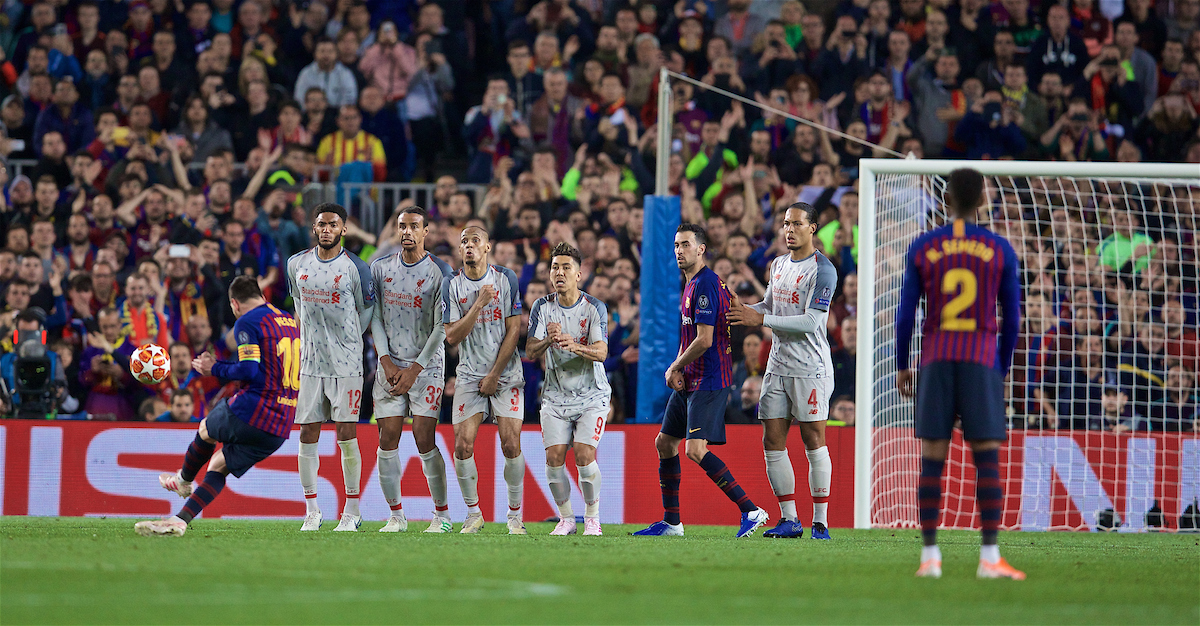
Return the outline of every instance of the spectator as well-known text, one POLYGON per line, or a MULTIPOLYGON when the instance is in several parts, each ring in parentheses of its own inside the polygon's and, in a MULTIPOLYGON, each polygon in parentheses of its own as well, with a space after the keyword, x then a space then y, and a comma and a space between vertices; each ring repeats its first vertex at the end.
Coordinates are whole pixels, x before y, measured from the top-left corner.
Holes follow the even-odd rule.
POLYGON ((509 87, 509 95, 514 101, 515 110, 528 117, 530 109, 536 100, 541 96, 543 89, 543 82, 541 76, 531 70, 532 55, 528 43, 522 40, 516 40, 509 43, 507 55, 508 71, 503 75, 509 87))
POLYGON ((1128 432, 1134 429, 1136 423, 1145 423, 1145 417, 1136 411, 1133 405, 1129 401, 1128 395, 1118 387, 1110 386, 1104 389, 1101 405, 1102 409, 1100 420, 1101 430, 1117 433, 1128 432))
POLYGON ((851 427, 855 426, 856 419, 855 404, 852 395, 839 395, 835 394, 830 410, 829 426, 842 426, 851 427))
MULTIPOLYGON (((170 409, 154 417, 153 422, 186 422, 199 421, 199 417, 195 413, 195 403, 191 392, 186 389, 175 388, 170 391, 170 409)), ((246 4, 255 4, 253 1, 246 4)))
POLYGON ((123 335, 119 312, 112 308, 104 308, 97 316, 99 332, 88 333, 81 361, 80 379, 90 389, 84 410, 95 419, 129 420, 134 418, 133 405, 129 400, 136 400, 137 393, 125 393, 126 388, 134 392, 133 380, 128 370, 129 360, 139 344, 123 335))
POLYGON ((845 317, 840 324, 840 340, 838 348, 831 353, 833 367, 834 386, 833 393, 834 397, 845 395, 852 398, 855 396, 856 382, 855 376, 856 368, 857 330, 857 319, 853 317, 845 317))
POLYGON ((953 138, 954 125, 962 118, 966 111, 966 98, 957 84, 960 68, 957 58, 943 49, 930 48, 928 52, 910 67, 906 80, 912 92, 917 113, 916 130, 921 137, 928 156, 941 156, 957 153, 960 146, 956 143, 951 145, 947 142, 953 138))
POLYGON ((1103 136, 1099 131, 1096 116, 1089 108, 1086 100, 1082 98, 1073 98, 1063 113, 1057 117, 1055 123, 1040 137, 1040 147, 1045 155, 1059 160, 1072 161, 1101 161, 1109 159, 1109 151, 1103 136))
POLYGON ((732 399, 726 409, 725 416, 725 424, 759 424, 758 413, 759 398, 761 394, 762 377, 758 375, 747 377, 739 388, 740 392, 737 397, 732 399))
POLYGON ((1153 9, 1151 0, 1130 0, 1126 4, 1126 11, 1122 18, 1127 20, 1134 24, 1141 45, 1153 58, 1162 58, 1165 44, 1168 39, 1166 25, 1153 9))
POLYGON ((1013 63, 1004 68, 1004 81, 1001 89, 1003 106, 1021 132, 1027 145, 1026 152, 1032 154, 1031 148, 1049 128, 1048 115, 1045 101, 1041 97, 1030 90, 1027 83, 1027 72, 1025 66, 1013 63))
POLYGON ((435 50, 431 51, 433 39, 428 33, 421 33, 415 41, 418 68, 410 83, 410 88, 404 104, 407 109, 407 116, 418 161, 421 165, 426 182, 433 180, 435 159, 444 144, 446 120, 444 111, 446 98, 455 89, 455 80, 445 55, 435 50))
POLYGON ((387 178, 388 166, 382 143, 377 137, 361 130, 362 115, 355 105, 345 105, 340 107, 337 120, 338 131, 322 139, 317 149, 317 158, 320 163, 335 168, 341 168, 348 164, 357 163, 369 166, 370 176, 366 179, 381 182, 387 178))
POLYGON ((307 111, 308 102, 305 97, 311 87, 315 87, 321 90, 329 106, 338 107, 355 105, 357 100, 358 86, 352 72, 338 61, 335 43, 328 39, 322 39, 315 44, 314 61, 302 69, 297 79, 293 93, 296 100, 305 103, 307 111))
POLYGON ((836 28, 830 36, 825 50, 818 56, 811 73, 821 86, 820 97, 827 101, 840 93, 848 94, 852 92, 855 80, 867 74, 865 37, 857 32, 857 26, 852 17, 843 16, 838 19, 836 28))
POLYGON ((390 21, 384 21, 379 28, 379 37, 374 43, 367 47, 357 67, 367 77, 367 84, 380 89, 386 102, 393 103, 404 100, 408 94, 409 82, 416 73, 418 68, 417 54, 412 47, 400 41, 396 25, 390 21))
POLYGON ((218 150, 233 150, 233 142, 229 131, 221 127, 214 121, 209 118, 209 110, 200 96, 193 96, 187 99, 184 109, 183 116, 176 133, 190 141, 193 147, 192 163, 203 163, 218 150))
POLYGON ((1007 83, 1005 79, 1007 68, 1016 63, 1016 46, 1014 38, 1011 32, 1001 30, 996 32, 993 39, 992 58, 978 66, 975 76, 983 82, 985 90, 999 90, 1007 83))
POLYGON ((1085 78, 1084 69, 1088 64, 1091 57, 1083 40, 1070 32, 1070 18, 1067 8, 1061 5, 1052 5, 1047 14, 1047 30, 1034 41, 1027 61, 1029 77, 1032 82, 1039 82, 1043 74, 1051 71, 1059 74, 1065 86, 1073 86, 1081 79, 1085 78))
POLYGON ((530 133, 508 92, 508 84, 502 76, 491 76, 488 81, 487 90, 480 105, 473 107, 467 112, 464 122, 464 136, 471 148, 471 159, 468 167, 467 182, 479 184, 491 182, 493 167, 501 158, 512 155, 522 140, 529 141, 531 137, 530 133))
POLYGON ((387 162, 387 172, 386 179, 390 181, 405 180, 404 171, 409 144, 403 122, 398 115, 394 106, 386 106, 383 90, 375 86, 368 86, 362 90, 359 107, 361 112, 363 131, 369 135, 381 139, 387 162))
MULTIPOLYGON (((751 0, 728 0, 726 13, 714 21, 713 34, 727 39, 732 45, 732 52, 741 60, 745 60, 754 40, 766 27, 766 20, 761 17, 750 12, 751 0)), ((791 47, 785 40, 784 45, 791 47)))
POLYGON ((1188 104, 1184 96, 1177 94, 1168 94, 1155 101, 1148 114, 1138 125, 1133 135, 1136 144, 1147 148, 1147 161, 1183 162, 1185 147, 1196 139, 1198 124, 1196 110, 1188 104))
POLYGON ((263 128, 258 131, 258 145, 269 152, 281 146, 297 145, 311 147, 313 143, 313 134, 302 123, 304 117, 299 104, 291 99, 280 104, 277 119, 278 125, 271 128, 263 128))
POLYGON ((1025 151, 1027 145, 1026 140, 1016 122, 1013 108, 1003 106, 1001 93, 993 91, 988 93, 973 104, 961 121, 957 125, 955 131, 956 140, 967 147, 966 156, 970 159, 995 159, 1014 158, 1025 151))

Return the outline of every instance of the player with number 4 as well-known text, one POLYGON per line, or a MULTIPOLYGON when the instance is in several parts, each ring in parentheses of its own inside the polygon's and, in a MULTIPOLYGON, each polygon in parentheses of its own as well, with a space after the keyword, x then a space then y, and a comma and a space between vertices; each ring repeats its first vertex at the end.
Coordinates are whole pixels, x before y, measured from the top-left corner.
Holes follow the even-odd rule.
POLYGON ((524 412, 524 378, 519 356, 516 352, 520 329, 521 301, 516 274, 508 268, 489 264, 488 257, 491 248, 487 233, 479 226, 469 226, 462 231, 459 243, 463 269, 444 280, 442 289, 443 319, 447 341, 459 351, 452 419, 455 433, 455 469, 468 512, 460 533, 475 534, 483 527, 483 516, 478 504, 478 473, 473 454, 479 427, 489 413, 494 417, 499 433, 504 461, 503 475, 507 484, 509 506, 507 520, 509 534, 527 535, 521 514, 525 465, 520 441, 524 412))
POLYGON ((346 228, 346 210, 334 203, 323 203, 314 208, 313 232, 318 245, 291 257, 287 264, 287 275, 300 327, 299 366, 299 397, 295 422, 301 426, 298 468, 307 508, 301 531, 314 531, 320 528, 323 519, 316 500, 319 463, 317 449, 322 423, 331 418, 335 422, 337 439, 340 447, 346 502, 336 531, 357 531, 361 523, 359 508, 361 457, 356 437, 363 383, 363 336, 373 315, 375 294, 370 267, 357 256, 346 252, 341 244, 346 228))
POLYGON ((778 257, 771 263, 768 287, 762 302, 746 307, 734 295, 727 318, 732 325, 764 326, 772 330, 773 341, 761 389, 759 416, 764 428, 763 442, 768 478, 781 508, 781 520, 776 527, 763 533, 767 538, 801 538, 804 530, 798 518, 795 503, 795 474, 786 447, 789 428, 793 419, 798 421, 808 460, 810 493, 813 500, 812 539, 829 539, 827 513, 833 465, 824 439, 833 385, 833 369, 826 329, 830 301, 837 284, 837 273, 832 263, 814 247, 813 239, 818 223, 818 212, 812 205, 798 201, 785 211, 782 232, 789 254, 778 257))

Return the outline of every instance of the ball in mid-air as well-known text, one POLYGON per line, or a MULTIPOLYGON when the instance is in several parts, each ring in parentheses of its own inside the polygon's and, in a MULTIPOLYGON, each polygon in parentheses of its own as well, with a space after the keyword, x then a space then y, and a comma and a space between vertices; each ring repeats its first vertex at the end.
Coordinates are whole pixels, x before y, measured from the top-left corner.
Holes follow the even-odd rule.
POLYGON ((152 385, 162 382, 169 376, 171 369, 171 363, 169 355, 163 347, 155 344, 145 344, 137 349, 130 359, 130 372, 137 381, 147 385, 152 385))

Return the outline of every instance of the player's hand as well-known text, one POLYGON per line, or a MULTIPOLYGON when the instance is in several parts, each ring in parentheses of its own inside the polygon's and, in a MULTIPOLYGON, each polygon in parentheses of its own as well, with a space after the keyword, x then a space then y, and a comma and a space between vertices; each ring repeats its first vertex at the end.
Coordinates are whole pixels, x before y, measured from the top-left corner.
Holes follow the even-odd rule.
POLYGON ((418 364, 414 363, 406 368, 399 369, 397 379, 392 384, 394 385, 390 391, 391 395, 402 395, 408 393, 414 383, 416 378, 424 368, 418 364))
POLYGON ((667 385, 670 388, 676 391, 683 391, 684 387, 684 378, 681 371, 672 369, 668 369, 665 376, 667 385))
POLYGON ((389 385, 395 385, 399 377, 401 370, 394 362, 389 355, 385 355, 380 358, 379 362, 384 374, 385 380, 389 385))
POLYGON ((481 287, 478 293, 478 296, 475 303, 479 305, 480 307, 485 306, 496 296, 496 289, 494 285, 488 284, 481 287))
POLYGON ((901 370, 897 372, 896 381, 897 389, 902 396, 910 398, 914 396, 914 386, 915 376, 913 370, 901 370))
POLYGON ((559 341, 559 335, 562 333, 561 324, 557 323, 549 323, 547 326, 547 338, 556 343, 559 341))
POLYGON ((731 325, 748 326, 761 326, 765 317, 763 314, 743 304, 737 296, 731 293, 730 309, 727 313, 727 320, 731 325))
POLYGON ((495 374, 488 374, 479 382, 479 393, 483 396, 494 396, 497 390, 499 376, 495 374))
POLYGON ((192 364, 192 369, 204 376, 210 376, 211 374, 212 368, 216 361, 212 354, 206 351, 199 356, 193 359, 192 364))

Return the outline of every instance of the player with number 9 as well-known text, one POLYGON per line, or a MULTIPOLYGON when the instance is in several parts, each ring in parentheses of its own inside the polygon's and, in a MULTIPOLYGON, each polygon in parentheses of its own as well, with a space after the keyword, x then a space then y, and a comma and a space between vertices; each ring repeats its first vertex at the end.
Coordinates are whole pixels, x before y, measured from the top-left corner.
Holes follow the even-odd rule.
POLYGON ((211 353, 206 352, 192 360, 192 369, 201 375, 244 382, 246 386, 228 399, 220 401, 201 422, 196 437, 189 447, 179 471, 160 475, 161 486, 188 499, 180 512, 170 518, 138 522, 134 529, 143 536, 182 536, 190 521, 222 491, 228 474, 240 477, 254 465, 273 454, 288 438, 296 415, 299 381, 299 332, 294 318, 266 302, 254 277, 238 276, 231 284, 229 290, 230 303, 237 320, 232 331, 238 343, 236 362, 216 361, 211 353), (206 462, 209 467, 200 485, 193 489, 193 480, 206 462), (224 447, 216 452, 217 442, 224 447))
POLYGON ((1020 326, 1020 291, 1017 255, 1007 240, 976 224, 976 217, 987 201, 984 176, 976 170, 964 168, 950 172, 944 193, 953 222, 917 237, 909 247, 900 303, 896 315, 897 390, 906 397, 916 396, 916 436, 922 440, 922 463, 917 495, 924 546, 917 577, 941 577, 941 555, 935 539, 941 511, 941 479, 955 420, 961 419, 963 437, 971 445, 977 479, 976 496, 981 515, 982 537, 978 577, 1021 580, 1026 577, 1000 557, 997 541, 1004 497, 999 474, 999 447, 1007 439, 1003 380, 1010 368, 1020 326), (923 294, 926 301, 919 382, 909 368, 909 351, 919 302, 923 294), (1003 310, 1003 329, 997 332, 997 301, 1003 310))

